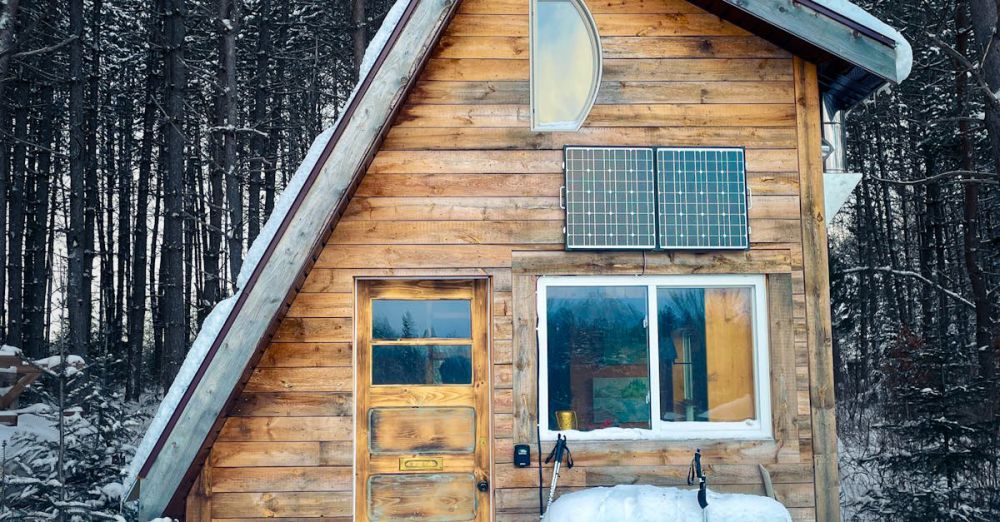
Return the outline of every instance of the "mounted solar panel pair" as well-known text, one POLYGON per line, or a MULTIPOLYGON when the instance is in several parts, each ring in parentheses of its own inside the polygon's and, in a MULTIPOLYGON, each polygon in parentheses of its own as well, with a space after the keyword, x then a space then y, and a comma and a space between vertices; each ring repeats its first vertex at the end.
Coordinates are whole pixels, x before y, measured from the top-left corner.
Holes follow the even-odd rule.
POLYGON ((638 148, 616 147, 566 147, 565 152, 566 243, 568 249, 748 249, 747 189, 743 150, 734 148, 638 148))

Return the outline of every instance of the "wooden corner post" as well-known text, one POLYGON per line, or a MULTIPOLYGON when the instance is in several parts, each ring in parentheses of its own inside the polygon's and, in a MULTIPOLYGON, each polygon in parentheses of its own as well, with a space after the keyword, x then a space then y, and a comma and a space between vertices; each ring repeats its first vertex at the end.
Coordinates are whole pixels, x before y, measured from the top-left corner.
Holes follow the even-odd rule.
POLYGON ((824 213, 823 175, 820 97, 816 65, 797 57, 793 61, 796 108, 802 225, 802 238, 808 353, 810 401, 817 519, 821 521, 840 521, 840 516, 834 383, 827 234, 824 213))

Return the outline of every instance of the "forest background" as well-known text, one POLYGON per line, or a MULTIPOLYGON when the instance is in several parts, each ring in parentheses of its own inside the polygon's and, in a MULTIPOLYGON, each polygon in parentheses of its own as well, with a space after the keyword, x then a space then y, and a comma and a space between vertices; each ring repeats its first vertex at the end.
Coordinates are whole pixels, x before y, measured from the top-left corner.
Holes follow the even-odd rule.
MULTIPOLYGON (((314 137, 335 120, 355 84, 365 48, 392 4, 391 0, 6 0, 0 8, 0 230, 0 340, 44 368, 43 375, 19 401, 20 429, 1 428, 0 520, 46 519, 115 520, 130 518, 120 505, 122 474, 150 414, 172 381, 200 325, 217 302, 232 294, 244 257, 314 137)), ((902 31, 915 47, 914 72, 904 84, 887 88, 849 112, 847 129, 848 167, 865 178, 830 230, 837 394, 845 518, 861 520, 1000 520, 1000 421, 997 355, 1000 348, 1000 53, 995 0, 863 0, 860 4, 902 31)))

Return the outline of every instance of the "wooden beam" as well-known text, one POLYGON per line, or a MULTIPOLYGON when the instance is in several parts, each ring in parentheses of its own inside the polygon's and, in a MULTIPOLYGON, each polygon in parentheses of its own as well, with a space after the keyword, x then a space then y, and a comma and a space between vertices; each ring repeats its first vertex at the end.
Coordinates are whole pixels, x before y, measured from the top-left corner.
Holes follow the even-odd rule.
POLYGON ((626 275, 653 274, 657 275, 731 273, 791 273, 791 256, 788 250, 756 250, 725 252, 718 251, 702 253, 678 252, 529 252, 516 251, 512 257, 512 270, 516 273, 543 275, 572 275, 583 274, 626 275))
POLYGON ((766 23, 773 25, 802 40, 890 81, 898 82, 895 49, 861 33, 842 23, 820 14, 794 0, 722 0, 727 3, 766 23))
POLYGON ((815 469, 817 519, 823 521, 839 521, 840 517, 834 384, 827 232, 825 227, 823 187, 823 167, 821 151, 820 98, 816 66, 797 57, 794 62, 798 130, 802 221, 802 238, 809 370, 810 380, 809 393, 812 430, 812 444, 815 469))
MULTIPOLYGON (((322 165, 309 191, 301 198, 299 207, 284 234, 276 238, 275 254, 261 269, 256 283, 242 290, 247 293, 243 304, 185 408, 180 413, 162 448, 142 479, 139 519, 146 520, 159 516, 180 488, 232 393, 237 388, 244 370, 253 359, 258 345, 266 339, 271 325, 280 312, 285 299, 334 222, 339 200, 348 197, 356 176, 360 175, 392 116, 456 5, 457 0, 415 0, 414 11, 379 68, 375 70, 369 87, 358 101, 354 117, 344 122, 341 136, 322 165)), ((220 508, 213 504, 213 512, 220 508)))

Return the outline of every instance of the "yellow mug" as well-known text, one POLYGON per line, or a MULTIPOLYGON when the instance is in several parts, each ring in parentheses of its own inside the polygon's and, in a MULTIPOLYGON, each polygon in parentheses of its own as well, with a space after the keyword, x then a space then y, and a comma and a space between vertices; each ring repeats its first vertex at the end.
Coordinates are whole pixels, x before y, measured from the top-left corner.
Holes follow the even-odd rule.
POLYGON ((557 410, 555 413, 557 426, 559 431, 570 430, 574 430, 578 429, 578 421, 576 412, 573 410, 557 410))

